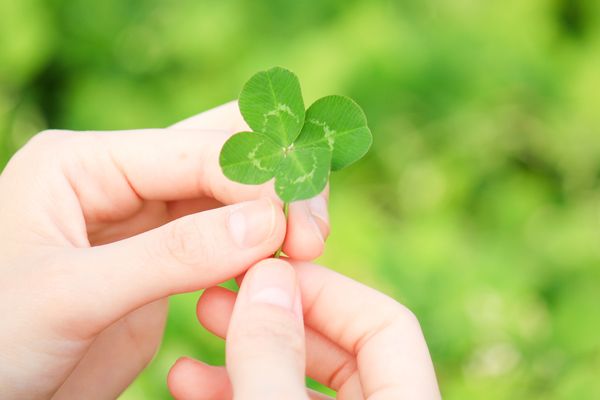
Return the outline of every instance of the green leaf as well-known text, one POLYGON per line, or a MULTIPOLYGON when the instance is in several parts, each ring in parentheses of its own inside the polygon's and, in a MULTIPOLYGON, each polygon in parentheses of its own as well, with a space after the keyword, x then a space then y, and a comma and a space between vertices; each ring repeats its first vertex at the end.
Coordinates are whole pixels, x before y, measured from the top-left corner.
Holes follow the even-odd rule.
POLYGON ((261 184, 275 177, 275 189, 278 196, 286 203, 311 198, 322 192, 327 184, 330 170, 338 170, 360 159, 368 150, 372 142, 372 137, 363 111, 353 100, 342 96, 329 96, 318 100, 305 112, 299 82, 293 72, 277 67, 255 74, 245 85, 240 96, 239 105, 242 115, 254 132, 244 132, 236 134, 225 143, 220 156, 220 164, 225 175, 233 181, 249 184, 261 184))
POLYGON ((283 159, 276 172, 275 190, 277 194, 284 202, 289 203, 294 201, 312 198, 323 191, 326 185, 329 175, 331 159, 331 153, 326 147, 310 147, 312 148, 292 149, 283 159))
POLYGON ((286 147, 291 145, 297 137, 301 130, 304 122, 305 112, 299 81, 295 74, 290 71, 280 67, 276 67, 255 74, 244 86, 240 95, 239 102, 240 111, 248 125, 256 132, 262 132, 271 138, 274 142, 286 147))
POLYGON ((234 181, 247 184, 261 184, 269 180, 274 177, 275 171, 283 158, 283 151, 280 145, 273 142, 267 135, 257 132, 242 132, 234 135, 226 141, 221 151, 219 161, 223 172, 225 176, 234 181))
POLYGON ((327 146, 332 152, 332 170, 339 170, 362 158, 368 151, 372 143, 372 136, 367 124, 367 120, 363 111, 357 103, 347 97, 334 95, 321 98, 311 105, 307 111, 305 124, 296 142, 298 148, 327 146))

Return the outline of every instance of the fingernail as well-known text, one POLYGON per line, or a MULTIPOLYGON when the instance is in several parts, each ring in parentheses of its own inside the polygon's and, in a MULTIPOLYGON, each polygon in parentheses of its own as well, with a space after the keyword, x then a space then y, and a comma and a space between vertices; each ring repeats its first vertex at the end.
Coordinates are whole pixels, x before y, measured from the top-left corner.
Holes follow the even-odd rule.
POLYGON ((294 271, 291 266, 278 262, 267 262, 255 266, 250 275, 249 289, 250 299, 251 303, 257 303, 268 304, 280 307, 287 310, 294 311, 294 306, 296 294, 296 279, 294 271))
POLYGON ((234 208, 229 216, 227 226, 233 240, 239 247, 246 248, 250 248, 258 245, 269 237, 273 231, 275 220, 275 208, 271 200, 263 199, 264 200, 250 202, 241 204, 234 208))
POLYGON ((329 216, 326 199, 321 195, 308 200, 308 209, 313 220, 319 231, 321 239, 323 239, 327 237, 329 233, 329 216))

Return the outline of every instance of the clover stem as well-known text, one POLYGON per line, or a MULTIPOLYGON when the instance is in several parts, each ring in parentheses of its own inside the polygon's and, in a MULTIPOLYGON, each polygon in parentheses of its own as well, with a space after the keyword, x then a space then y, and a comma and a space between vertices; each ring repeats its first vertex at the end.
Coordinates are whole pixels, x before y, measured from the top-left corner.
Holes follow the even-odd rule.
MULTIPOLYGON (((284 204, 283 202, 283 210, 286 222, 287 225, 287 223, 289 211, 289 203, 285 202, 284 204)), ((282 251, 283 243, 282 245, 276 252, 273 257, 276 258, 280 258, 282 251)))

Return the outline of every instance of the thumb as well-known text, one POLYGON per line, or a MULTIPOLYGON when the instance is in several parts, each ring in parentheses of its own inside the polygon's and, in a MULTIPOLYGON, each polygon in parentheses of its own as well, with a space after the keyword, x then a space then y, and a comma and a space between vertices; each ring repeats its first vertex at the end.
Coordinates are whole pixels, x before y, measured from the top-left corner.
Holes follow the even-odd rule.
POLYGON ((245 275, 234 309, 227 336, 227 367, 234 394, 236 400, 280 399, 308 399, 304 385, 305 373, 305 342, 300 294, 294 269, 285 261, 270 259, 256 265, 245 275))
POLYGON ((88 329, 100 329, 130 311, 158 299, 172 294, 192 291, 215 285, 243 273, 249 266, 273 254, 282 242, 285 234, 285 220, 282 212, 269 198, 234 205, 183 217, 163 226, 136 236, 107 245, 77 250, 70 259, 75 268, 71 268, 69 275, 70 297, 78 300, 69 304, 71 313, 77 318, 85 317, 88 329))

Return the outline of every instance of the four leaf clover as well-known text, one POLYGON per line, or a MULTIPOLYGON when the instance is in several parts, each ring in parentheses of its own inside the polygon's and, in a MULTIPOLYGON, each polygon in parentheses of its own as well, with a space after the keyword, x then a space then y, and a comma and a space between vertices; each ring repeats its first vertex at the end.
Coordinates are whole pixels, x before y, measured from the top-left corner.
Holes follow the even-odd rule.
POLYGON ((246 184, 262 184, 275 177, 275 191, 284 203, 311 198, 324 190, 331 170, 337 171, 362 158, 371 146, 372 138, 365 115, 359 105, 349 98, 337 95, 327 96, 316 101, 305 111, 299 80, 292 72, 279 66, 255 74, 244 86, 239 98, 239 107, 243 117, 253 132, 243 132, 233 135, 223 146, 220 156, 220 164, 224 174, 231 180, 246 184))

